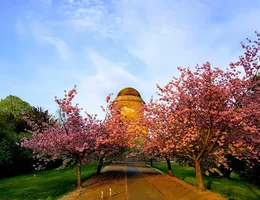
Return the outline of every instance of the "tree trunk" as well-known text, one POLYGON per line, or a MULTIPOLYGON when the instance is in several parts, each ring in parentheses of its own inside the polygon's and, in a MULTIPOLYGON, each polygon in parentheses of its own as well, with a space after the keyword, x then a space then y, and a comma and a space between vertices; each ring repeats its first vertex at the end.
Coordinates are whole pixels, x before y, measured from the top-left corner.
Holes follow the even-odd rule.
POLYGON ((98 165, 96 173, 96 175, 98 175, 102 172, 101 171, 103 165, 104 155, 100 156, 98 165))
POLYGON ((205 188, 202 175, 201 167, 200 163, 201 165, 201 160, 195 160, 194 167, 195 167, 195 171, 196 175, 197 185, 200 190, 205 190, 205 188))
POLYGON ((153 161, 151 157, 150 162, 150 166, 153 167, 153 161))
POLYGON ((223 171, 223 177, 226 178, 230 179, 230 178, 232 171, 233 170, 225 169, 223 171))
POLYGON ((165 158, 167 163, 168 171, 168 175, 173 176, 172 169, 171 165, 170 160, 166 155, 165 158))
POLYGON ((76 165, 77 165, 77 187, 82 187, 81 172, 81 163, 79 160, 76 165))

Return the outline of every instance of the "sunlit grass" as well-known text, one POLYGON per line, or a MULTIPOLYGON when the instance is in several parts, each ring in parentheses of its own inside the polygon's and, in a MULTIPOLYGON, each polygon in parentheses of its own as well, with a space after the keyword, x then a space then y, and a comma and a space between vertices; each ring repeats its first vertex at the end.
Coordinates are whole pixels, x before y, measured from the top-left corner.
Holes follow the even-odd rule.
MULTIPOLYGON (((75 189, 76 187, 76 167, 70 167, 63 169, 56 169, 37 172, 30 174, 1 179, 0 180, 0 200, 33 200, 46 199, 50 200, 55 199, 75 189)), ((97 166, 95 163, 90 165, 86 165, 82 167, 82 179, 85 180, 95 173, 97 166)))
MULTIPOLYGON (((217 177, 215 176, 203 176, 205 187, 216 193, 218 193, 227 198, 231 200, 259 200, 260 198, 260 187, 250 184, 240 179, 237 174, 233 173, 232 173, 230 179, 217 177)), ((177 165, 173 164, 172 167, 173 174, 178 178, 192 185, 196 186, 196 181, 195 172, 194 168, 190 167, 177 165)), ((168 172, 167 165, 162 163, 153 163, 154 167, 166 173, 168 172)))

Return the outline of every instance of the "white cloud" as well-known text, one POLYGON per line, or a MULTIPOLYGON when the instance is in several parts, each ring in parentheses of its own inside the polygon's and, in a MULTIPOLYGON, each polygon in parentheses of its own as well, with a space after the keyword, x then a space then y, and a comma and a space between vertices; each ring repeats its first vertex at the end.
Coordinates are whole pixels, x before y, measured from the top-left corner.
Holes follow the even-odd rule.
POLYGON ((78 7, 69 10, 70 14, 67 19, 72 27, 90 32, 92 31, 94 35, 111 38, 116 42, 128 49, 129 53, 138 58, 146 65, 149 72, 153 76, 161 74, 175 74, 177 65, 188 66, 194 66, 198 63, 203 63, 207 61, 211 61, 216 65, 227 65, 230 60, 238 53, 237 47, 232 47, 228 40, 236 40, 237 45, 252 29, 259 29, 257 22, 260 16, 259 9, 249 9, 245 10, 239 3, 236 7, 227 2, 227 6, 231 6, 235 10, 229 15, 229 9, 222 10, 220 17, 216 13, 215 6, 222 7, 222 4, 212 5, 209 2, 197 0, 192 2, 187 0, 180 1, 151 0, 147 1, 113 1, 107 4, 96 4, 91 1, 78 7), (226 21, 218 22, 222 18, 226 19, 226 21))
POLYGON ((31 19, 31 22, 29 19, 28 22, 29 26, 28 31, 31 35, 33 37, 31 38, 38 42, 42 42, 41 41, 43 37, 47 37, 51 35, 52 35, 50 28, 44 25, 43 23, 36 19, 31 19))
POLYGON ((40 38, 44 41, 45 41, 50 44, 54 45, 54 46, 58 53, 61 58, 65 59, 69 59, 70 55, 71 55, 71 51, 69 47, 66 42, 60 39, 58 39, 53 37, 47 36, 49 37, 44 37, 40 38))
POLYGON ((101 112, 100 105, 105 106, 105 100, 107 95, 114 92, 114 98, 119 91, 125 87, 132 86, 134 87, 139 85, 140 81, 132 74, 124 70, 120 64, 114 63, 98 54, 98 53, 91 50, 87 50, 86 53, 90 60, 92 65, 95 69, 95 73, 91 76, 87 76, 83 74, 77 74, 79 95, 76 100, 87 112, 92 113, 97 113, 101 118, 105 115, 101 112))
POLYGON ((99 0, 95 0, 75 1, 75 0, 71 3, 64 5, 64 9, 63 11, 65 19, 64 23, 69 27, 73 28, 73 29, 78 31, 82 31, 95 34, 98 33, 97 38, 102 37, 112 37, 117 24, 114 24, 114 15, 110 11, 112 5, 109 4, 113 2, 108 3, 105 1, 99 0))
POLYGON ((105 115, 102 111, 100 106, 106 106, 106 96, 113 92, 114 94, 113 98, 115 98, 118 92, 125 87, 135 87, 140 91, 144 91, 145 84, 143 85, 141 81, 136 78, 135 76, 124 69, 125 63, 115 63, 104 57, 98 53, 92 50, 86 50, 85 55, 82 56, 88 57, 90 61, 84 65, 83 62, 80 70, 69 64, 60 68, 57 66, 59 62, 47 66, 45 65, 40 65, 35 68, 34 77, 37 81, 33 84, 23 85, 23 90, 27 90, 29 94, 35 94, 32 101, 33 105, 37 105, 36 103, 42 102, 40 105, 54 113, 57 109, 56 103, 54 101, 54 96, 62 98, 64 89, 68 90, 72 89, 74 85, 77 85, 78 93, 73 103, 77 103, 86 111, 92 114, 97 114, 101 120, 105 115), (91 68, 94 68, 94 72, 90 73, 91 68))
MULTIPOLYGON (((16 27, 19 34, 29 33, 35 41, 41 44, 46 43, 54 47, 62 59, 43 61, 39 60, 35 61, 40 65, 36 74, 39 81, 30 87, 30 91, 41 89, 43 94, 52 102, 54 94, 61 97, 63 89, 71 89, 74 84, 78 85, 79 94, 76 100, 87 112, 101 114, 100 105, 104 105, 106 96, 112 92, 116 95, 122 88, 130 86, 138 89, 146 102, 156 93, 156 83, 164 85, 170 80, 171 76, 178 76, 176 66, 191 67, 209 61, 214 65, 225 68, 230 61, 235 60, 241 52, 239 42, 253 34, 254 30, 260 30, 260 14, 259 7, 251 8, 234 5, 222 5, 222 3, 199 0, 190 1, 186 0, 141 0, 123 1, 63 0, 64 5, 57 7, 58 13, 51 13, 55 17, 51 19, 47 16, 39 14, 28 19, 29 25, 21 19, 17 21, 16 27), (118 51, 113 53, 108 47, 114 48, 118 51), (216 12, 215 7, 222 10, 216 12), (139 70, 134 64, 138 63, 139 70), (95 49, 85 51, 85 49, 95 49)), ((52 6, 52 12, 56 9, 52 6)), ((47 102, 47 106, 52 105, 47 102)))
POLYGON ((56 50, 59 56, 63 59, 67 60, 71 57, 72 53, 72 52, 68 44, 63 40, 57 37, 51 36, 57 34, 52 29, 43 23, 38 21, 34 19, 33 21, 29 21, 29 26, 28 32, 32 37, 35 41, 41 44, 43 43, 52 45, 56 50))

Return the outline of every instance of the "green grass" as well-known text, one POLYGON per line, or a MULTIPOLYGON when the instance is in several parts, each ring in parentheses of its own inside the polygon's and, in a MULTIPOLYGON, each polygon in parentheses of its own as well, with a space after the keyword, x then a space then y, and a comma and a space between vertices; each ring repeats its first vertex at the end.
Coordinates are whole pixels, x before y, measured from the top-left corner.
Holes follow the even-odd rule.
MULTIPOLYGON (((240 179, 237 174, 233 173, 231 175, 231 179, 222 178, 214 176, 203 176, 205 187, 216 193, 218 193, 227 198, 231 200, 259 200, 260 198, 260 187, 250 184, 240 179)), ((192 185, 196 186, 196 180, 194 168, 172 164, 172 170, 174 175, 178 178, 192 185)), ((163 163, 153 163, 154 167, 164 172, 164 173, 168 173, 167 165, 163 163)))
MULTIPOLYGON (((46 199, 50 200, 55 199, 71 191, 76 188, 76 167, 70 167, 63 169, 56 169, 37 172, 30 174, 1 179, 0 180, 0 200, 39 200, 46 199)), ((89 164, 91 165, 86 165, 82 167, 82 180, 85 180, 95 173, 97 166, 96 164, 89 164)))

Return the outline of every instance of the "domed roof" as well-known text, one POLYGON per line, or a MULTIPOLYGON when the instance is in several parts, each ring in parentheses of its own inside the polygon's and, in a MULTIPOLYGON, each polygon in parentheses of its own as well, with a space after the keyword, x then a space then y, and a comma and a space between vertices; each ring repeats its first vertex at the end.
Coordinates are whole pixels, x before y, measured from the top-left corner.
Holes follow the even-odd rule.
POLYGON ((122 89, 118 94, 117 96, 119 97, 120 96, 131 95, 132 96, 141 97, 140 93, 135 89, 131 87, 129 87, 122 89))
POLYGON ((143 99, 141 97, 140 93, 135 89, 131 87, 127 87, 127 88, 122 89, 118 94, 114 101, 117 102, 139 102, 144 103, 143 99))

